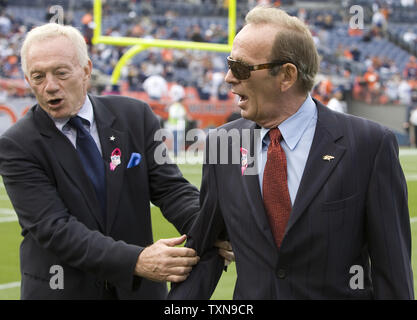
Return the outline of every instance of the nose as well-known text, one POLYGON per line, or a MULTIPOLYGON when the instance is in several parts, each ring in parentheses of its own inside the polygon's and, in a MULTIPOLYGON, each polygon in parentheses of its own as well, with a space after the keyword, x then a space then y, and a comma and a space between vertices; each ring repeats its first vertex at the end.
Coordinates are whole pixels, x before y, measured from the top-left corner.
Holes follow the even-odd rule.
POLYGON ((238 78, 237 80, 233 75, 233 74, 229 68, 225 76, 224 80, 228 83, 230 84, 238 82, 238 78))
POLYGON ((59 90, 59 86, 54 76, 52 75, 47 75, 46 77, 46 81, 45 90, 49 93, 55 92, 59 90))

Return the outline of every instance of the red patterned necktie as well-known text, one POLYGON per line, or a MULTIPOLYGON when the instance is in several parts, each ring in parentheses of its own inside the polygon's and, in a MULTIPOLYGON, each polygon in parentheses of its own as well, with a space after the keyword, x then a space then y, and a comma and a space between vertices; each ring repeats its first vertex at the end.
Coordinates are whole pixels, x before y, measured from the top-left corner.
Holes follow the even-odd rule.
POLYGON ((271 229, 274 236, 276 245, 279 248, 283 239, 285 230, 291 211, 291 202, 288 188, 287 177, 287 165, 285 153, 280 144, 282 137, 281 133, 278 128, 274 128, 269 131, 270 142, 267 153, 267 161, 264 169, 263 182, 263 195, 264 205, 268 216, 271 229))

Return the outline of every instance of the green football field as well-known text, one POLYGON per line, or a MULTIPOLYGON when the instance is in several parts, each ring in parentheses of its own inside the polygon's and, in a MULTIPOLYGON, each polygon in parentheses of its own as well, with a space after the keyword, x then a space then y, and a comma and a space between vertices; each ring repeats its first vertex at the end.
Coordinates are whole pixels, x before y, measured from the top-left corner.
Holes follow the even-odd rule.
MULTIPOLYGON (((22 239, 20 235, 20 227, 18 223, 12 207, 6 193, 3 185, 0 179, 0 300, 9 299, 19 299, 20 284, 19 261, 19 246, 22 239)), ((417 172, 417 149, 400 149, 400 158, 407 181, 408 187, 412 237, 412 258, 413 270, 417 270, 417 172)), ((236 278, 235 264, 229 266, 228 271, 223 273, 222 277, 212 298, 215 299, 232 299, 234 285, 236 278)), ((154 239, 173 237, 178 235, 177 231, 168 223, 163 218, 158 208, 153 207, 152 212, 154 235, 154 239)), ((179 165, 184 175, 190 182, 199 187, 201 180, 201 165, 179 165)), ((417 290, 417 271, 414 271, 414 286, 417 290)))

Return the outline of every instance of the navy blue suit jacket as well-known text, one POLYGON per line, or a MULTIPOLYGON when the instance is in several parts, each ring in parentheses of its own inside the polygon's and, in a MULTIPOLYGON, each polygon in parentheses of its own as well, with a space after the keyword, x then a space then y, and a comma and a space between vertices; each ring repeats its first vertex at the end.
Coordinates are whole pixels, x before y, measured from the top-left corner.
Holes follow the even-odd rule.
MULTIPOLYGON (((188 246, 196 248, 202 259, 186 281, 173 287, 169 295, 170 299, 206 299, 210 297, 221 274, 223 264, 212 244, 225 231, 231 242, 236 259, 237 279, 233 299, 413 299, 413 279, 411 265, 411 240, 406 183, 398 158, 398 145, 392 132, 378 124, 364 119, 332 111, 315 100, 318 110, 318 120, 312 145, 282 243, 279 249, 275 245, 263 204, 257 175, 241 175, 241 164, 233 164, 230 157, 227 164, 204 164, 203 177, 200 193, 201 212, 189 235, 188 246), (324 155, 334 156, 332 160, 323 160, 324 155), (358 270, 363 270, 363 276, 360 281, 360 275, 358 270)), ((257 125, 252 121, 240 119, 223 126, 226 131, 249 129, 252 133, 257 125)), ((219 148, 213 144, 206 147, 209 153, 219 148)), ((236 142, 231 139, 228 146, 230 152, 236 142)), ((246 149, 253 150, 253 141, 246 149)))

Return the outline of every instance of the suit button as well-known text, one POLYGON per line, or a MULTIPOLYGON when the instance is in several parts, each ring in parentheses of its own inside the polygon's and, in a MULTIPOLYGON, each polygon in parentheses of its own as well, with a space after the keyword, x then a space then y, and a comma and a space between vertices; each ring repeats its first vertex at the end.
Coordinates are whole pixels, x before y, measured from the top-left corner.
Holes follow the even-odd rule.
POLYGON ((283 279, 286 277, 286 270, 284 269, 278 269, 277 274, 278 278, 283 279))

